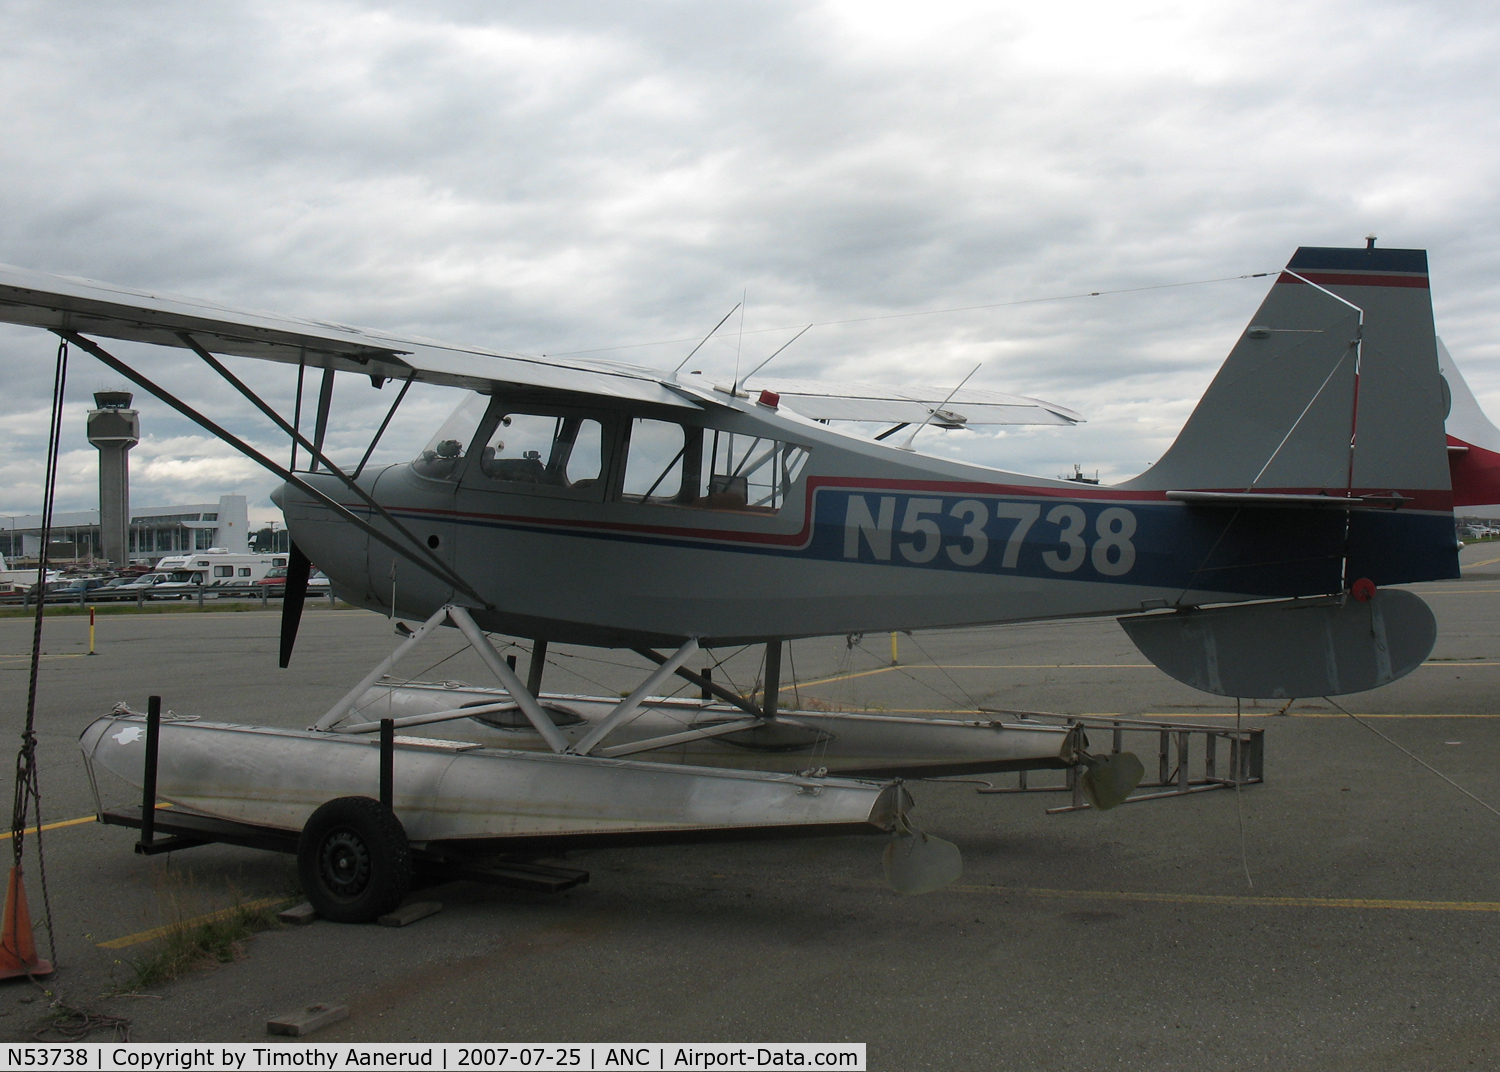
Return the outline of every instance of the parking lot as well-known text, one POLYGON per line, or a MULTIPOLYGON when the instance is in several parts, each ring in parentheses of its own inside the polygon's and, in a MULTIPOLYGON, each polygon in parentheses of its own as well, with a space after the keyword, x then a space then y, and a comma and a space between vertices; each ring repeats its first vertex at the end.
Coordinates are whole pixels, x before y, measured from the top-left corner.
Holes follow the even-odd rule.
MULTIPOLYGON (((445 910, 405 929, 318 924, 266 931, 244 943, 241 957, 132 994, 132 962, 150 954, 148 934, 232 905, 293 895, 291 858, 213 845, 146 860, 131 853, 132 831, 99 826, 75 738, 119 699, 140 710, 155 692, 169 709, 216 720, 305 727, 396 643, 391 623, 369 613, 311 601, 291 669, 276 669, 276 611, 100 615, 95 656, 87 656, 86 617, 55 617, 46 628, 38 709, 44 824, 86 820, 44 831, 47 881, 60 969, 47 988, 76 1008, 128 1018, 137 1041, 263 1041, 266 1017, 314 1001, 348 1004, 352 1015, 314 1040, 707 1041, 863 1041, 873 1069, 1386 1069, 1500 1066, 1500 996, 1492 982, 1500 941, 1499 817, 1408 757, 1403 747, 1490 805, 1500 807, 1500 547, 1466 547, 1466 579, 1416 587, 1438 614, 1441 635, 1430 662, 1392 687, 1338 700, 1359 722, 1322 700, 1244 705, 1244 723, 1267 728, 1266 785, 1096 812, 1046 815, 1052 797, 979 795, 973 782, 913 785, 919 824, 961 846, 967 873, 954 889, 907 899, 881 882, 881 840, 859 838, 578 852, 566 863, 592 872, 590 883, 559 896, 521 894, 461 883, 422 893, 445 910)), ((894 666, 889 636, 800 641, 790 647, 800 703, 921 712, 1006 708, 1233 722, 1235 704, 1182 687, 1148 665, 1108 620, 899 636, 894 666)), ((645 662, 628 654, 563 648, 551 652, 546 689, 612 695, 640 680, 645 662)), ((25 703, 30 620, 0 619, 0 679, 8 727, 18 730, 25 703)), ((446 635, 401 668, 417 679, 487 681, 477 662, 446 635)), ((0 1035, 26 1037, 45 1021, 47 997, 25 981, 0 986, 0 1035)), ((722 671, 743 686, 756 675, 748 652, 722 671)), ((39 868, 27 861, 33 917, 44 915, 39 868)), ((106 805, 128 803, 130 790, 101 784, 106 805)))

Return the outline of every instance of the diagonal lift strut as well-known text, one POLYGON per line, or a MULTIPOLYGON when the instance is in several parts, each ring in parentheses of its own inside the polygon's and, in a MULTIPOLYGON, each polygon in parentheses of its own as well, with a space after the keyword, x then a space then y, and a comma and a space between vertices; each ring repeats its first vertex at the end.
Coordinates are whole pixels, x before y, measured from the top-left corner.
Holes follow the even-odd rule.
POLYGON ((176 397, 89 339, 72 331, 57 330, 56 334, 82 349, 213 434, 283 480, 324 504, 345 520, 444 583, 452 586, 485 607, 490 604, 461 578, 438 570, 422 556, 415 553, 328 495, 270 459, 221 426, 176 397))

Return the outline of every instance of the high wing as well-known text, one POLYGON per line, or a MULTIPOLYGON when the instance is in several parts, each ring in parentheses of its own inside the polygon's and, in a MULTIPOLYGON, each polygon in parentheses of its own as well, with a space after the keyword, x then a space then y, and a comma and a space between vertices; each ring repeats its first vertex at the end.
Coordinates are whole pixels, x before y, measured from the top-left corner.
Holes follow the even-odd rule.
POLYGON ((554 389, 697 409, 697 404, 665 386, 656 372, 622 365, 563 361, 444 344, 311 319, 236 309, 206 300, 143 291, 95 281, 0 265, 0 321, 166 346, 186 347, 178 333, 186 333, 214 353, 323 367, 390 379, 406 379, 473 390, 489 390, 495 382, 554 389))
MULTIPOLYGON (((0 264, 0 321, 52 330, 184 348, 184 333, 210 352, 406 380, 487 392, 500 383, 653 403, 687 409, 701 409, 702 392, 674 388, 671 377, 654 370, 598 360, 566 360, 454 345, 313 319, 239 309, 202 299, 147 291, 0 264)), ((935 426, 953 428, 974 424, 1076 425, 1084 418, 1069 409, 1036 399, 980 390, 963 390, 949 398, 947 389, 796 381, 761 381, 756 385, 777 391, 790 409, 810 419, 916 423, 931 418, 935 426)))
POLYGON ((950 395, 951 389, 919 386, 896 387, 858 383, 836 383, 802 380, 779 380, 754 377, 754 387, 778 393, 782 405, 809 419, 902 423, 917 423, 932 418, 933 425, 950 428, 974 425, 1073 425, 1085 419, 1072 410, 1033 398, 977 389, 962 389, 950 395))

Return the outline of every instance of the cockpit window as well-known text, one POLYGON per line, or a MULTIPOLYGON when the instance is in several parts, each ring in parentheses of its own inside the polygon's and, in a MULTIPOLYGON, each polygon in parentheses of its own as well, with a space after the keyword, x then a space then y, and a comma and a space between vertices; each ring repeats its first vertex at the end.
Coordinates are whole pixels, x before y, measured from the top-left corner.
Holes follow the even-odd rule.
POLYGON ((486 410, 489 401, 487 397, 476 393, 468 396, 444 423, 437 433, 413 462, 413 471, 422 476, 440 480, 457 480, 461 472, 465 450, 471 441, 486 410))
POLYGON ((546 486, 565 489, 593 488, 601 474, 603 436, 600 422, 590 418, 513 412, 500 416, 482 451, 479 464, 481 476, 491 482, 546 486))
POLYGON ((639 418, 632 425, 622 498, 708 509, 771 513, 781 510, 789 490, 800 475, 809 457, 806 448, 749 434, 639 418))
POLYGON ((676 423, 637 417, 632 421, 623 488, 623 499, 652 502, 682 502, 692 489, 684 488, 683 463, 686 453, 687 433, 698 431, 676 423))
POLYGON ((777 511, 782 507, 788 490, 800 474, 808 458, 808 450, 757 436, 706 428, 703 432, 701 472, 703 477, 703 495, 691 505, 714 509, 777 511))

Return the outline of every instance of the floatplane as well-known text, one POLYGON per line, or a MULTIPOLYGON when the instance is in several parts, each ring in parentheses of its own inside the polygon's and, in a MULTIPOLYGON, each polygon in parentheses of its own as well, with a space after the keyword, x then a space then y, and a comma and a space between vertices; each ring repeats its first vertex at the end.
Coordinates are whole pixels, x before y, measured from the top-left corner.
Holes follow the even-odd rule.
POLYGON ((151 843, 156 799, 171 801, 179 845, 219 839, 295 850, 309 899, 330 919, 363 920, 387 911, 407 890, 413 858, 444 861, 478 850, 537 855, 561 845, 728 837, 887 833, 886 873, 906 893, 939 887, 961 873, 958 850, 912 825, 908 780, 964 772, 1070 768, 1097 807, 1119 803, 1141 779, 1141 762, 1125 751, 1094 755, 1079 729, 1016 716, 924 720, 872 713, 781 710, 782 645, 797 638, 1114 615, 1148 659, 1178 679, 1223 696, 1326 696, 1377 687, 1410 672, 1432 649, 1436 622, 1421 598, 1391 586, 1458 575, 1441 380, 1423 250, 1316 248, 1295 251, 1169 451, 1142 475, 1111 486, 1035 477, 922 454, 922 431, 992 423, 1076 424, 1066 407, 993 392, 707 378, 600 361, 538 357, 445 345, 10 268, 0 269, 0 320, 49 329, 274 473, 292 541, 282 621, 281 665, 292 656, 309 570, 316 564, 345 601, 403 621, 395 649, 306 730, 167 720, 122 709, 98 719, 81 738, 91 766, 143 789, 143 843, 151 843), (106 348, 109 338, 188 349, 292 439, 295 460, 284 467, 106 348), (542 690, 548 643, 633 649, 655 666, 624 698, 559 696, 542 690), (360 463, 346 472, 327 457, 323 439, 340 373, 396 392, 360 463), (411 462, 371 467, 371 454, 414 381, 463 391, 458 409, 411 462), (493 687, 453 689, 389 677, 399 660, 439 628, 456 628, 496 678, 493 687), (292 364, 319 376, 310 435, 273 409, 224 357, 292 364), (748 696, 690 667, 697 653, 745 644, 764 646, 761 688, 748 696), (533 642, 526 681, 498 652, 491 632, 533 642), (701 689, 699 701, 662 697, 673 677, 701 689), (848 430, 850 420, 891 425, 874 437, 848 430))

